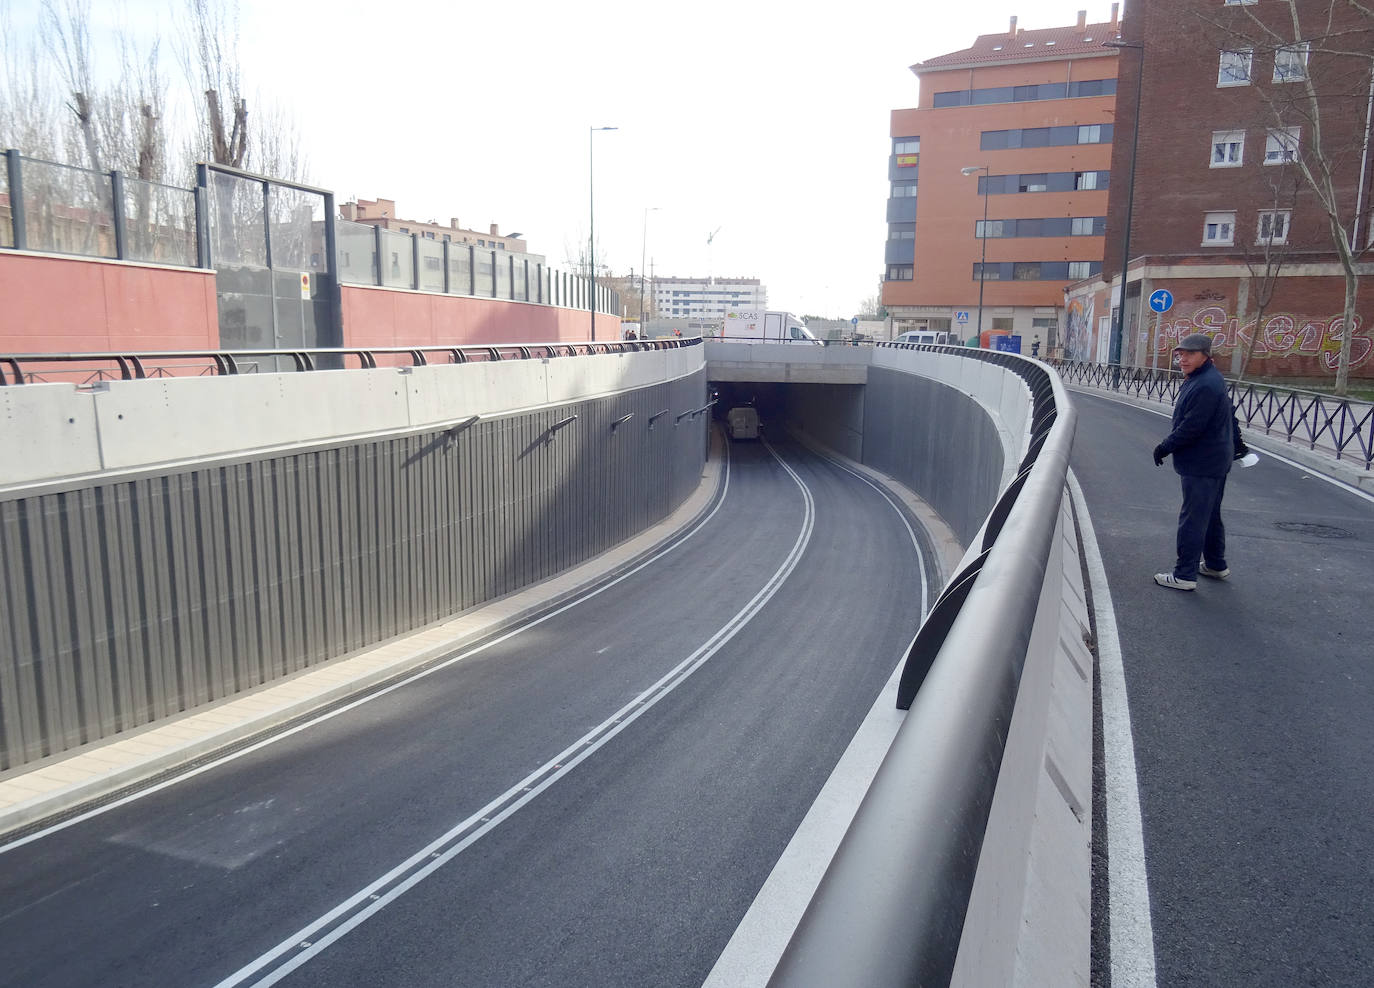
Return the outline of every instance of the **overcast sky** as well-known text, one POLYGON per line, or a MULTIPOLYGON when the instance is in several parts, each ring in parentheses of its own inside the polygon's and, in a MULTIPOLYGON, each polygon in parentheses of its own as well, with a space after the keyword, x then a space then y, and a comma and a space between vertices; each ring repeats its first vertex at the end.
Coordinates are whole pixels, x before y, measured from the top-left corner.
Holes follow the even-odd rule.
MULTIPOLYGON (((340 200, 394 198, 400 217, 523 232, 530 249, 561 268, 588 234, 588 127, 617 126, 594 136, 597 256, 619 274, 640 269, 644 249, 656 275, 758 277, 767 285, 770 307, 829 317, 849 317, 879 286, 883 266, 889 110, 918 104, 914 62, 969 46, 978 34, 1005 30, 1013 13, 1025 29, 1072 24, 1082 8, 1091 22, 1109 19, 1110 2, 871 0, 796 6, 745 0, 694 0, 677 4, 532 0, 428 3, 339 0, 327 5, 286 0, 241 0, 241 55, 247 92, 278 100, 298 121, 313 183, 335 191, 340 200)), ((130 0, 131 11, 166 11, 166 0, 130 0)), ((0 0, 34 9, 38 0, 0 0)))

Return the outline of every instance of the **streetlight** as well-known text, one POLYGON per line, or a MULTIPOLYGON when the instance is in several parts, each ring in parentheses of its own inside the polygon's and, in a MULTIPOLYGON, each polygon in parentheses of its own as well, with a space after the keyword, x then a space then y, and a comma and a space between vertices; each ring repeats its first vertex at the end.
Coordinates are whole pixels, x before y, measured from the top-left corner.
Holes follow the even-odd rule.
POLYGON ((979 294, 977 330, 979 345, 982 344, 981 333, 986 262, 986 247, 988 231, 988 204, 990 177, 989 166, 967 166, 961 169, 961 173, 965 176, 970 176, 982 171, 984 182, 982 193, 984 200, 983 222, 981 231, 982 251, 979 275, 979 294))
POLYGON ((589 127, 589 262, 591 282, 590 288, 591 340, 595 342, 595 323, 597 298, 596 273, 594 253, 594 134, 599 131, 610 131, 619 129, 613 126, 589 127))
POLYGON ((1137 79, 1132 137, 1130 166, 1128 176, 1126 212, 1122 249, 1120 301, 1113 324, 1109 352, 1109 361, 1113 366, 1113 386, 1119 381, 1125 312, 1127 300, 1127 273, 1132 216, 1133 196, 1140 118, 1141 95, 1143 88, 1143 64, 1144 44, 1115 41, 1104 42, 1104 47, 1137 49, 1142 53, 1137 79))
POLYGON ((645 207, 644 212, 642 232, 640 290, 639 309, 642 338, 647 338, 647 320, 645 312, 645 287, 647 228, 647 212, 652 211, 657 211, 660 207, 645 207))

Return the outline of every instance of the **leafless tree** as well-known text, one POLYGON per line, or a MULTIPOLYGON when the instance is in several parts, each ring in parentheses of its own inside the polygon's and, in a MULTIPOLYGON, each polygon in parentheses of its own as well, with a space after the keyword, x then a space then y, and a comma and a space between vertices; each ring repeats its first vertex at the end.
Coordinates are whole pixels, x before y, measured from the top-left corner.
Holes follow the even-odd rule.
POLYGON ((1266 0, 1265 4, 1244 5, 1239 27, 1224 28, 1208 14, 1203 21, 1220 31, 1219 46, 1226 51, 1251 51, 1251 63, 1261 70, 1252 72, 1250 82, 1268 112, 1272 133, 1285 140, 1295 126, 1301 133, 1288 164, 1299 176, 1320 210, 1344 279, 1344 308, 1335 386, 1336 394, 1346 394, 1359 283, 1358 264, 1370 245, 1368 183, 1370 109, 1374 107, 1374 9, 1354 0, 1266 0), (1273 65, 1272 80, 1262 69, 1273 65))

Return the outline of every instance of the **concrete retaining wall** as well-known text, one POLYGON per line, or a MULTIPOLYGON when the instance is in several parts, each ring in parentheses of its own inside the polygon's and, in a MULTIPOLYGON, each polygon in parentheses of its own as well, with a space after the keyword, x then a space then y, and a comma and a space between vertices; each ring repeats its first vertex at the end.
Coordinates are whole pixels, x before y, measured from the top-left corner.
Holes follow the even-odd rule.
POLYGON ((0 488, 0 771, 166 718, 445 619, 581 563, 663 519, 697 488, 706 454, 707 415, 675 417, 705 404, 705 372, 698 346, 684 350, 385 371, 325 372, 212 379, 130 382, 92 393, 55 385, 0 388, 5 425, 0 463, 45 480, 0 488))

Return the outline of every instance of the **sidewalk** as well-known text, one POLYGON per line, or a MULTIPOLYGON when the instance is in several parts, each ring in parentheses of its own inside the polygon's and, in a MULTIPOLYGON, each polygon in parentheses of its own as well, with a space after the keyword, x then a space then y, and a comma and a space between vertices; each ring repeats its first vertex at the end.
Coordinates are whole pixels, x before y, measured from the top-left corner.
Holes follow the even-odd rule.
POLYGON ((53 818, 195 762, 367 690, 376 688, 452 655, 468 645, 514 627, 597 583, 634 567, 707 512, 722 482, 722 453, 720 435, 713 431, 711 452, 697 490, 668 518, 589 562, 451 620, 328 663, 171 720, 129 732, 0 775, 0 842, 13 832, 53 818))

